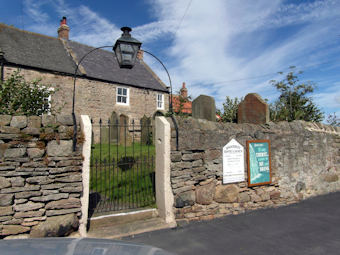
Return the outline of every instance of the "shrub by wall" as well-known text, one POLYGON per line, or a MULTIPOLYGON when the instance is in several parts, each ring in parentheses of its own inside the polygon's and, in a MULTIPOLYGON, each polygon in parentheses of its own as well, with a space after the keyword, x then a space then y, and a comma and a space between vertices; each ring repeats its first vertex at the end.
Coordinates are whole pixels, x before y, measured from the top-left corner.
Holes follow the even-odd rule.
POLYGON ((29 117, 21 116, 0 115, 0 238, 11 236, 21 235, 28 237, 60 236, 66 235, 78 227, 81 208, 80 199, 82 188, 82 178, 81 174, 82 164, 81 147, 76 152, 72 151, 73 122, 71 116, 54 116, 46 115, 42 117, 34 116, 29 117))
POLYGON ((171 184, 175 199, 174 208, 176 219, 193 219, 197 220, 208 219, 225 215, 239 213, 260 208, 275 207, 295 203, 306 198, 340 190, 340 129, 334 127, 302 121, 271 123, 265 125, 220 123, 190 118, 177 118, 179 129, 179 151, 176 150, 175 133, 172 126, 171 153, 171 184), (247 165, 245 157, 245 182, 222 185, 223 168, 222 163, 222 149, 234 137, 244 148, 246 157, 246 141, 267 139, 271 140, 272 183, 268 185, 248 187, 247 180, 247 165))

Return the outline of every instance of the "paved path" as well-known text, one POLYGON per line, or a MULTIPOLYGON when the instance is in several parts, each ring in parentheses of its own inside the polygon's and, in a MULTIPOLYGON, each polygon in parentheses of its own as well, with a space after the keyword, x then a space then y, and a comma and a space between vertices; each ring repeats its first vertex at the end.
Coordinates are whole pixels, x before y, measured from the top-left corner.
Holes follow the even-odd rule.
POLYGON ((191 254, 199 255, 224 254, 236 255, 241 254, 292 255, 297 254, 301 255, 310 254, 320 255, 325 254, 329 255, 336 254, 340 254, 340 192, 322 196, 316 197, 291 206, 254 211, 239 215, 233 216, 228 216, 210 221, 198 222, 194 222, 181 227, 147 233, 123 239, 134 242, 148 244, 173 252, 180 255, 191 254))

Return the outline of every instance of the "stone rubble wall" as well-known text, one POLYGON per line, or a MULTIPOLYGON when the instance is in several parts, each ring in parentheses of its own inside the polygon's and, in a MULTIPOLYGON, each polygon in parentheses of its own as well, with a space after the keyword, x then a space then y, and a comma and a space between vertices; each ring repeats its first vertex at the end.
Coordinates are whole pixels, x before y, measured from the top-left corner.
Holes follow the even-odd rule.
POLYGON ((291 204, 310 197, 337 191, 340 191, 340 128, 313 123, 309 123, 301 121, 273 123, 260 125, 250 124, 217 123, 193 118, 177 118, 179 130, 179 149, 176 151, 176 133, 172 124, 171 143, 171 180, 172 190, 175 197, 174 210, 177 220, 204 220, 231 214, 237 214, 260 208, 275 207, 291 204), (246 141, 269 139, 271 143, 272 184, 268 185, 249 187, 247 183, 246 141), (245 181, 231 184, 222 184, 223 169, 222 162, 222 149, 233 137, 244 147, 245 155, 245 181))
MULTIPOLYGON (((100 119, 106 124, 114 111, 118 116, 123 115, 128 117, 128 124, 133 120, 138 121, 145 115, 152 118, 157 111, 157 94, 163 94, 164 98, 164 112, 168 111, 169 107, 169 94, 167 93, 140 88, 127 86, 122 86, 129 88, 129 105, 120 105, 116 103, 116 90, 119 84, 115 84, 82 78, 77 78, 75 96, 75 112, 78 121, 81 115, 89 115, 94 124, 98 124, 100 119)), ((20 74, 24 77, 26 81, 32 81, 37 79, 41 79, 41 83, 50 86, 55 89, 55 93, 52 95, 51 100, 52 109, 56 110, 58 114, 69 114, 72 109, 73 89, 74 77, 60 74, 34 70, 26 68, 22 68, 20 74)), ((6 79, 15 72, 18 68, 6 65, 4 73, 6 79)), ((98 134, 95 128, 93 133, 98 134)))
POLYGON ((60 236, 65 235, 78 227, 81 208, 80 198, 82 191, 82 178, 81 133, 78 137, 78 143, 76 153, 72 149, 73 125, 72 115, 55 116, 45 115, 41 117, 35 116, 18 116, 0 115, 0 238, 19 237, 31 237, 60 236))

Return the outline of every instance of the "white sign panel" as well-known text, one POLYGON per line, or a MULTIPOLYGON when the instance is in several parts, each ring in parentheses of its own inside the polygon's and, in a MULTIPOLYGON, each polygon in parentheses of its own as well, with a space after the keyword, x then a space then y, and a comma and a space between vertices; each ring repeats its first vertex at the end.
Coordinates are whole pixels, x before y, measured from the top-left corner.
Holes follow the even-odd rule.
POLYGON ((223 184, 238 182, 241 182, 245 180, 244 159, 244 150, 243 146, 239 144, 236 140, 232 139, 230 142, 223 147, 223 184))

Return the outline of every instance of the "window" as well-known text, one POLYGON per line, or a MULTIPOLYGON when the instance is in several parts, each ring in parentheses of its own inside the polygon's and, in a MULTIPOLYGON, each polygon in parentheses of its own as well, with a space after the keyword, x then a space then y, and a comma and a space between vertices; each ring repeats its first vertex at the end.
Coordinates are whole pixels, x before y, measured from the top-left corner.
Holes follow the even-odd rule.
POLYGON ((164 95, 162 94, 157 94, 157 109, 159 109, 163 110, 164 108, 164 95))
POLYGON ((117 96, 116 100, 117 104, 125 105, 129 105, 129 90, 128 88, 118 87, 117 90, 117 96))
MULTIPOLYGON (((52 96, 51 94, 48 96, 49 97, 44 99, 44 103, 47 107, 48 105, 48 110, 47 114, 50 115, 51 115, 52 101, 52 96)), ((46 89, 48 90, 48 91, 52 93, 56 90, 52 87, 50 87, 46 89)), ((44 89, 47 87, 43 86, 41 87, 44 89)))

